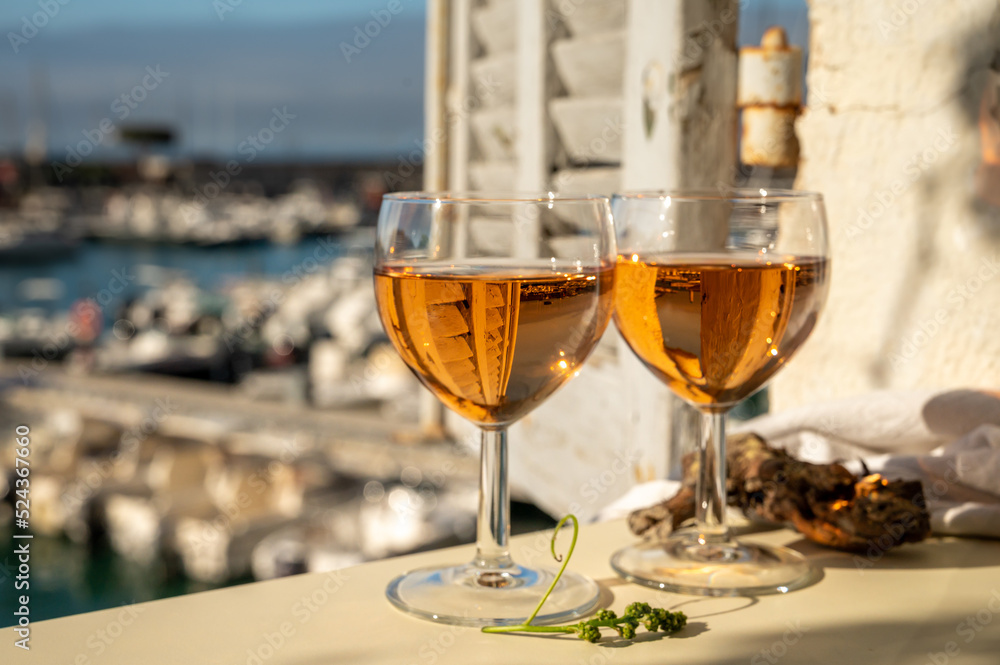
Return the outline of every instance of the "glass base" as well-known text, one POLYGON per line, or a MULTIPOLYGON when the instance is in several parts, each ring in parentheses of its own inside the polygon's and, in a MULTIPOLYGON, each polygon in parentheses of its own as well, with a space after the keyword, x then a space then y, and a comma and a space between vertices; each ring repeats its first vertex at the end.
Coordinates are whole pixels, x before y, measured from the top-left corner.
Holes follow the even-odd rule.
MULTIPOLYGON (((531 569, 515 566, 498 570, 486 570, 470 564, 442 568, 425 568, 408 572, 392 580, 386 590, 387 599, 400 610, 435 622, 467 626, 488 626, 517 625, 524 622, 533 611, 555 576, 557 571, 546 569, 531 569)), ((539 625, 577 621, 593 612, 599 604, 600 589, 592 579, 566 570, 532 624, 539 625)))
POLYGON ((737 542, 731 539, 723 539, 716 543, 700 543, 696 533, 677 533, 665 542, 643 542, 619 550, 611 557, 611 567, 623 578, 631 582, 678 593, 712 596, 753 596, 788 592, 813 584, 822 577, 821 571, 813 566, 798 552, 785 548, 737 542))

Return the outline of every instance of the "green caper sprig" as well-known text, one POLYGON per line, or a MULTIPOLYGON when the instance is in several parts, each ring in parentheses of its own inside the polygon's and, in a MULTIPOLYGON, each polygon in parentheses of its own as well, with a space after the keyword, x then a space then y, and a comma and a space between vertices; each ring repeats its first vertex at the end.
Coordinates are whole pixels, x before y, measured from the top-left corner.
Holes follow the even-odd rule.
POLYGON ((613 628, 621 639, 633 639, 636 634, 636 628, 641 624, 650 632, 662 631, 666 633, 672 633, 684 627, 687 621, 686 615, 682 612, 671 612, 662 608, 653 608, 647 603, 636 602, 627 606, 621 618, 612 610, 599 610, 593 618, 569 625, 557 626, 536 626, 531 624, 548 598, 563 573, 574 550, 578 534, 578 522, 576 517, 571 514, 563 518, 557 525, 553 534, 550 548, 555 559, 562 562, 562 567, 529 618, 523 624, 512 626, 483 626, 482 631, 488 633, 526 632, 533 633, 560 633, 575 634, 581 639, 594 643, 601 639, 600 628, 613 628), (570 519, 573 524, 573 536, 565 558, 555 553, 555 539, 559 530, 570 519))
POLYGON ((594 618, 566 627, 568 632, 575 632, 579 638, 591 642, 596 642, 601 638, 600 627, 613 628, 622 639, 633 639, 636 634, 636 628, 641 624, 650 632, 661 630, 666 633, 675 632, 686 625, 687 617, 683 612, 671 612, 661 608, 653 608, 647 603, 636 602, 626 606, 623 617, 618 617, 613 610, 600 610, 594 618))

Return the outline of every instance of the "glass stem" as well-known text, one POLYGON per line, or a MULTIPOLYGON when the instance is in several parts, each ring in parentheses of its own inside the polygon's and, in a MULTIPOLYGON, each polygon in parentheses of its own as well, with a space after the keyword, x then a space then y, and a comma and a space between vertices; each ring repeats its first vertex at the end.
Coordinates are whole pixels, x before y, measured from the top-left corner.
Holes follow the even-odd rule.
POLYGON ((510 524, 510 505, 508 485, 507 432, 505 427, 497 430, 482 430, 479 506, 478 508, 476 554, 473 564, 480 568, 496 570, 513 566, 508 547, 510 524))
POLYGON ((725 441, 725 412, 703 412, 698 462, 698 474, 696 492, 696 515, 699 543, 719 543, 728 540, 729 535, 726 520, 726 465, 724 445, 725 441))

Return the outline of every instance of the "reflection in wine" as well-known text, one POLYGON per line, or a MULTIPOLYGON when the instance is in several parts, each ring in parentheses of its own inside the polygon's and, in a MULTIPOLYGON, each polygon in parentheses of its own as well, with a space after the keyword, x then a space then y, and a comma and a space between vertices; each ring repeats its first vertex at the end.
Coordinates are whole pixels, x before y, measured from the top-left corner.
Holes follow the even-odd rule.
POLYGON ((611 315, 614 268, 575 268, 562 272, 509 268, 502 272, 438 271, 419 274, 389 266, 375 272, 377 304, 386 332, 407 364, 445 404, 464 417, 484 427, 510 424, 533 409, 575 374, 597 342, 611 315))
POLYGON ((771 262, 752 258, 687 255, 677 254, 665 261, 639 260, 637 256, 623 256, 619 258, 615 319, 626 341, 648 368, 682 397, 704 409, 724 411, 762 386, 810 335, 826 297, 827 261, 817 257, 786 257, 771 262))

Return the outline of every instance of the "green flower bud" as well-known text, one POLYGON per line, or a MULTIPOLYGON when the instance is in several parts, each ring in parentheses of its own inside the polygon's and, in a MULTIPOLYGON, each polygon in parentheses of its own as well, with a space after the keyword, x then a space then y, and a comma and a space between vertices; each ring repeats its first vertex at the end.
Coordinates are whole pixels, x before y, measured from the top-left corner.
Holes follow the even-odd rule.
POLYGON ((647 603, 636 602, 627 606, 625 610, 625 616, 630 616, 641 617, 647 615, 651 610, 651 606, 647 603))
POLYGON ((617 626, 616 629, 620 637, 624 639, 631 639, 635 637, 636 633, 635 627, 629 623, 625 623, 620 626, 617 626))

